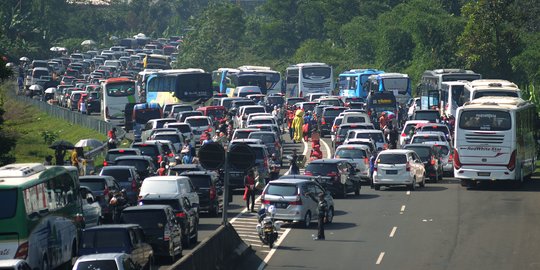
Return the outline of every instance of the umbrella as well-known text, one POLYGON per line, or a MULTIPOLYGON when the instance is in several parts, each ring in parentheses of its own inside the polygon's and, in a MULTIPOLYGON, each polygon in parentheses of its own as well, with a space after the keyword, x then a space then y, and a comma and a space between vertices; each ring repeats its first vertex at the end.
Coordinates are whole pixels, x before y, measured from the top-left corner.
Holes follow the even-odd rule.
POLYGON ((24 62, 30 62, 30 59, 27 57, 21 57, 19 60, 19 61, 24 62))
POLYGON ((43 87, 39 85, 38 85, 34 84, 36 85, 31 85, 29 88, 30 90, 35 91, 42 91, 43 89, 43 87))
POLYGON ((14 67, 14 63, 10 63, 12 62, 6 64, 6 68, 10 68, 14 67))
POLYGON ((67 51, 67 49, 63 47, 52 47, 51 46, 50 51, 55 52, 62 52, 67 51))
POLYGON ((51 88, 47 88, 45 91, 45 93, 51 94, 55 93, 56 88, 52 87, 51 88))
POLYGON ((111 40, 118 40, 119 38, 115 36, 112 36, 108 39, 111 40))
POLYGON ((49 148, 53 149, 57 149, 61 148, 66 149, 74 149, 75 146, 70 142, 63 140, 58 140, 60 141, 56 141, 49 146, 49 148))
POLYGON ((81 44, 81 46, 87 46, 96 45, 96 42, 92 40, 84 40, 81 44))
POLYGON ((96 148, 102 146, 104 143, 95 139, 83 139, 81 140, 75 144, 75 147, 85 147, 96 148))

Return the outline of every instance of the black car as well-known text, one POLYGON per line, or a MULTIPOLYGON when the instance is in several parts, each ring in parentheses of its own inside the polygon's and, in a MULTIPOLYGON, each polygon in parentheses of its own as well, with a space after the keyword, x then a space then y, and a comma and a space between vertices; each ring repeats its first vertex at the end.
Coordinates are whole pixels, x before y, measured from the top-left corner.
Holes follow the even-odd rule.
POLYGON ((87 105, 87 114, 89 115, 94 112, 96 113, 100 113, 101 111, 101 104, 100 93, 98 92, 89 92, 84 98, 87 105))
POLYGON ((403 149, 409 149, 415 151, 422 161, 425 168, 426 176, 429 176, 431 180, 435 182, 442 179, 443 175, 443 165, 441 159, 442 159, 440 149, 436 145, 430 144, 408 144, 403 146, 403 149))
POLYGON ((125 208, 122 212, 120 220, 121 224, 137 224, 141 226, 144 232, 146 241, 151 245, 155 256, 165 256, 170 257, 172 261, 175 261, 176 256, 181 256, 182 252, 182 229, 175 216, 175 212, 171 206, 167 205, 142 205, 125 208))
POLYGON ((341 159, 318 159, 309 163, 305 169, 304 175, 311 176, 322 176, 322 185, 327 189, 332 192, 332 195, 338 195, 345 198, 347 193, 354 191, 355 195, 359 195, 361 187, 361 179, 352 165, 348 161, 341 159))
POLYGON ((81 176, 79 179, 81 186, 86 186, 91 190, 94 195, 96 200, 102 208, 102 214, 106 220, 111 220, 112 214, 112 209, 109 204, 112 194, 121 190, 122 189, 116 180, 111 176, 88 175, 90 176, 81 176))
POLYGON ((152 158, 148 156, 144 155, 136 156, 129 155, 123 156, 116 158, 115 165, 122 165, 135 166, 136 170, 139 175, 143 180, 148 177, 156 175, 157 169, 158 169, 155 165, 152 158))
POLYGON ((169 172, 168 175, 180 175, 185 172, 194 171, 203 171, 205 170, 201 165, 197 164, 178 164, 174 166, 169 168, 169 172))
POLYGON ((180 194, 149 194, 139 201, 139 205, 168 205, 172 207, 176 218, 182 229, 182 245, 185 249, 192 243, 196 243, 198 240, 198 231, 199 217, 196 208, 192 207, 188 199, 180 194))
POLYGON ((106 166, 113 165, 116 158, 126 155, 141 155, 141 151, 140 149, 130 148, 114 148, 116 149, 112 149, 108 150, 103 163, 103 166, 106 166))
POLYGON ((199 198, 199 210, 203 211, 207 211, 211 214, 217 216, 220 210, 220 204, 222 200, 219 195, 222 195, 221 187, 218 186, 219 177, 217 173, 209 171, 191 171, 180 174, 189 177, 191 181, 195 187, 199 198))
POLYGON ((317 116, 317 122, 320 133, 321 136, 330 135, 332 125, 335 119, 339 114, 347 109, 346 107, 329 106, 323 108, 319 118, 319 116, 317 116))
POLYGON ((131 255, 133 260, 138 267, 148 269, 154 265, 154 254, 151 245, 146 242, 146 238, 143 229, 138 224, 117 224, 113 225, 102 225, 83 230, 78 251, 78 256, 100 253, 125 253, 131 255))
POLYGON ((155 166, 158 167, 161 161, 166 161, 167 159, 167 153, 166 153, 162 143, 157 141, 147 141, 143 142, 137 142, 133 143, 131 147, 134 148, 138 149, 141 151, 141 155, 145 155, 151 157, 154 161, 155 166))
POLYGON ((104 176, 112 176, 118 183, 125 192, 128 202, 132 205, 137 204, 137 199, 141 184, 142 184, 142 180, 138 174, 135 167, 122 165, 122 166, 117 165, 111 166, 103 167, 99 174, 99 175, 104 176))

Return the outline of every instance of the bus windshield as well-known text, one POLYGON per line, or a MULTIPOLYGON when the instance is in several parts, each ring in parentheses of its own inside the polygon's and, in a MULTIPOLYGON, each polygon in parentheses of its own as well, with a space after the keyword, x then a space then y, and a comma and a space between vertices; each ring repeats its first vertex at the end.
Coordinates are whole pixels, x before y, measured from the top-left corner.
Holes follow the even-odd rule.
POLYGON ((473 99, 482 98, 480 97, 489 96, 494 96, 513 97, 519 97, 518 92, 516 91, 509 91, 499 90, 496 90, 492 91, 479 91, 475 92, 473 99))
POLYGON ((459 119, 459 128, 466 130, 498 131, 511 130, 511 117, 509 113, 504 111, 484 110, 469 110, 463 111, 459 119))
POLYGON ((387 91, 392 91, 397 90, 399 94, 407 94, 408 89, 409 79, 407 78, 386 78, 384 79, 383 80, 384 90, 387 91))
POLYGON ((7 219, 11 218, 15 215, 17 207, 17 189, 6 189, 4 190, 0 190, 0 205, 3 205, 0 209, 0 219, 7 219))
POLYGON ((306 79, 326 79, 330 78, 331 74, 331 69, 327 67, 305 67, 307 68, 303 68, 303 78, 306 79))
POLYGON ((119 97, 130 96, 135 94, 135 86, 133 82, 124 82, 126 83, 122 83, 108 84, 106 88, 107 90, 107 95, 111 97, 119 97))

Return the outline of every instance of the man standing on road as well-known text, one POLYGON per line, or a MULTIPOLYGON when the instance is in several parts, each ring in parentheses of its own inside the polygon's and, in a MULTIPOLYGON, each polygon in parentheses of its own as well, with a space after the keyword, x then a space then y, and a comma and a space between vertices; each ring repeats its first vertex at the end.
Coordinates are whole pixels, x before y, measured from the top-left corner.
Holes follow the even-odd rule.
POLYGON ((320 193, 319 195, 318 210, 319 214, 318 215, 318 233, 317 238, 314 239, 317 240, 325 240, 324 228, 324 224, 326 220, 326 216, 328 208, 328 204, 326 200, 325 201, 325 197, 324 193, 320 193))
POLYGON ((108 149, 112 149, 116 148, 116 139, 117 141, 116 132, 116 127, 113 127, 112 129, 108 131, 108 149))

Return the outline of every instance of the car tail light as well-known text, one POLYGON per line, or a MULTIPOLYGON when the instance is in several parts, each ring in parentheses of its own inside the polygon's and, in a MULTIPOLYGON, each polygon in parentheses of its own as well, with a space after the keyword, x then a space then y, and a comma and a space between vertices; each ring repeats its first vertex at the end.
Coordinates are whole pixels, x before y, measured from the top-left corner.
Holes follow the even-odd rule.
POLYGON ((208 132, 212 132, 213 129, 212 128, 208 128, 207 130, 208 132))
POLYGON ((309 171, 304 171, 304 175, 311 176, 313 176, 313 173, 309 171))
POLYGON ((456 169, 460 169, 462 165, 460 161, 459 156, 457 149, 454 149, 454 153, 453 160, 454 168, 456 169))
POLYGON ((430 165, 435 165, 436 161, 432 156, 430 163, 432 164, 430 165))
POLYGON ((131 183, 132 192, 133 191, 137 191, 137 183, 135 179, 133 179, 131 183))
POLYGON ((216 190, 214 186, 213 185, 210 189, 209 194, 210 200, 214 200, 216 197, 216 190))
POLYGON ((261 198, 261 202, 262 204, 266 204, 266 205, 270 204, 270 201, 269 200, 265 200, 261 198))
POLYGON ((105 159, 103 162, 103 166, 108 166, 108 163, 105 159))
POLYGON ((173 153, 169 153, 168 156, 170 157, 174 157, 174 154, 173 153))
POLYGON ((28 242, 23 242, 18 248, 14 257, 16 259, 21 259, 25 260, 27 258, 29 249, 29 245, 28 242))
POLYGON ((411 167, 409 163, 407 163, 406 166, 406 171, 410 171, 411 169, 411 167))
POLYGON ((403 131, 401 134, 401 137, 406 137, 407 136, 403 131))
POLYGON ((325 118, 323 116, 321 119, 321 124, 324 125, 326 124, 325 118))
POLYGON ((326 175, 333 178, 334 178, 335 182, 336 180, 337 182, 338 176, 337 172, 330 172, 326 175))
POLYGON ((364 164, 367 166, 369 166, 369 160, 366 156, 366 158, 364 158, 364 164))
POLYGON ((453 162, 453 154, 451 154, 448 156, 448 160, 449 164, 451 162, 453 162))
POLYGON ((186 213, 182 211, 181 211, 177 213, 176 212, 175 216, 180 218, 184 218, 186 217, 186 213))
POLYGON ((383 146, 383 149, 386 150, 388 149, 388 145, 386 142, 383 146))
POLYGON ((291 205, 303 205, 303 203, 300 196, 297 195, 296 200, 288 203, 291 205))
POLYGON ((517 154, 516 150, 514 150, 511 155, 509 162, 507 166, 508 170, 513 171, 515 169, 516 165, 516 152, 517 154))

